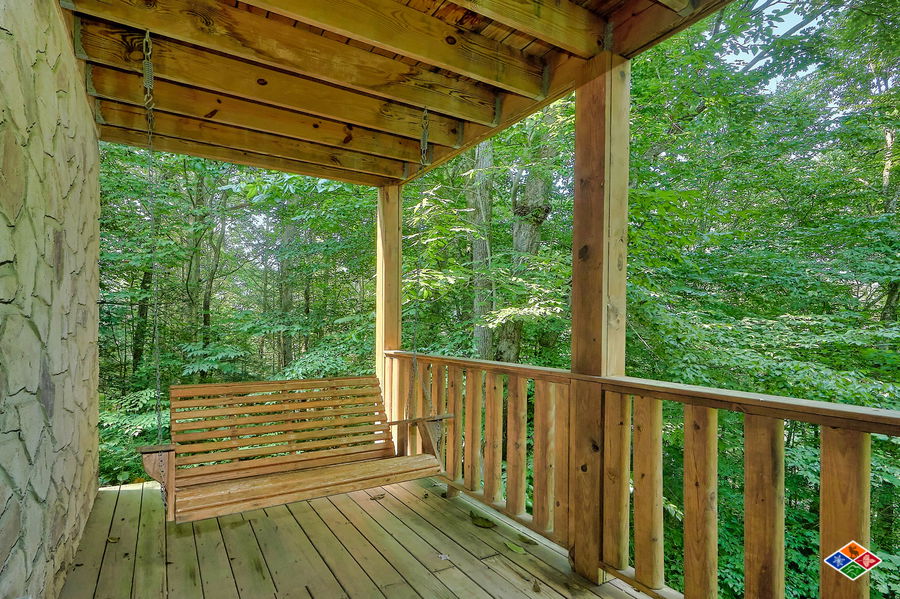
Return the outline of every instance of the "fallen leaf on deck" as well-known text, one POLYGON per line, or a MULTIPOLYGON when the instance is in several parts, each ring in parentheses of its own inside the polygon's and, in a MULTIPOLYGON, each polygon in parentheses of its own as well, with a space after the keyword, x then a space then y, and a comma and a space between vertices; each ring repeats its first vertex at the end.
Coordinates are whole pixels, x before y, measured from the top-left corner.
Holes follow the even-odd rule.
POLYGON ((473 524, 479 527, 484 528, 492 528, 496 526, 496 523, 489 519, 481 516, 474 511, 470 511, 470 518, 473 524))
POLYGON ((526 552, 524 548, 510 541, 506 541, 505 544, 511 551, 521 554, 525 554, 526 552))
POLYGON ((536 578, 535 580, 534 578, 532 586, 532 591, 537 593, 541 592, 541 587, 539 582, 536 578))
POLYGON ((518 540, 523 543, 527 545, 535 545, 539 544, 536 541, 529 537, 525 535, 520 533, 519 535, 518 533, 518 540))
POLYGON ((111 536, 107 538, 107 542, 110 543, 115 543, 119 542, 119 537, 113 537, 111 536))
POLYGON ((377 501, 383 499, 385 496, 385 494, 383 493, 375 495, 371 496, 370 495, 370 500, 374 500, 377 501))

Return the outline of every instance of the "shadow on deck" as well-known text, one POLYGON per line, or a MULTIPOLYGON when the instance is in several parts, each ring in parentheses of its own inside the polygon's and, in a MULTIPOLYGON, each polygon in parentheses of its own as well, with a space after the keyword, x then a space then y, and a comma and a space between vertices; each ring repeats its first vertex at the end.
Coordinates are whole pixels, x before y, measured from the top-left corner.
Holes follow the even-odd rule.
POLYGON ((148 483, 100 489, 61 599, 170 597, 180 599, 279 598, 328 599, 346 597, 369 599, 381 597, 438 598, 514 598, 559 599, 563 597, 629 599, 643 596, 617 580, 598 587, 572 573, 564 550, 463 497, 442 498, 443 486, 428 479, 185 524, 165 523, 158 484, 148 483), (477 528, 470 519, 472 509, 498 523, 494 528, 477 528))

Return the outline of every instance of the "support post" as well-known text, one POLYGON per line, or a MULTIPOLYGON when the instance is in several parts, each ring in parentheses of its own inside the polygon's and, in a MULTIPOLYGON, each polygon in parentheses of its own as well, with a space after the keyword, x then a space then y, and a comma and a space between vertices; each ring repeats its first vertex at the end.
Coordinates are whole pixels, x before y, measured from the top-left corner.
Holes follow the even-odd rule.
POLYGON ((375 368, 385 399, 388 419, 397 420, 405 416, 395 413, 396 402, 392 396, 392 389, 386 384, 384 351, 401 349, 401 205, 401 185, 390 185, 379 188, 377 208, 376 239, 376 323, 375 368))
MULTIPOLYGON (((599 76, 576 90, 576 127, 572 307, 572 373, 594 375, 623 375, 625 360, 625 284, 627 240, 630 62, 623 57, 604 52, 597 56, 599 76)), ((603 413, 602 390, 598 383, 572 380, 571 422, 578 423, 570 434, 570 509, 577 515, 569 542, 576 572, 593 581, 601 581, 599 566, 601 553, 603 413)))

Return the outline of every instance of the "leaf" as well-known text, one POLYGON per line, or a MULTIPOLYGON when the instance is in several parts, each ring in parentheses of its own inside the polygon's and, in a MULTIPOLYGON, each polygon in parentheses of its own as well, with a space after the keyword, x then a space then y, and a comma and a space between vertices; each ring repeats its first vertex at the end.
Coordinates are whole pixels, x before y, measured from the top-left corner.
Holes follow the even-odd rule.
POLYGON ((480 515, 474 511, 470 511, 470 518, 473 524, 481 528, 494 528, 497 524, 491 520, 480 515))
POLYGON ((110 536, 108 537, 107 538, 107 542, 110 543, 118 543, 120 539, 117 537, 110 536))
POLYGON ((525 554, 526 552, 524 548, 510 541, 505 541, 505 545, 512 551, 519 554, 525 554))
POLYGON ((532 583, 532 591, 536 593, 542 592, 541 591, 541 586, 538 580, 534 579, 532 583))
POLYGON ((384 498, 385 497, 385 493, 381 493, 376 495, 370 496, 370 500, 378 501, 384 498))
POLYGON ((538 543, 534 540, 527 536, 523 534, 519 533, 518 536, 518 540, 523 543, 527 545, 537 545, 538 543))

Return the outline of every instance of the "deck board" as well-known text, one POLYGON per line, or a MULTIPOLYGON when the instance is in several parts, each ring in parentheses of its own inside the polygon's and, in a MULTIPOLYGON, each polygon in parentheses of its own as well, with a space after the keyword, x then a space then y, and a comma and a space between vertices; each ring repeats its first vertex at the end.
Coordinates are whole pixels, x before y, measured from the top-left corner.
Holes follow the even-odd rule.
POLYGON ((645 597, 616 580, 598 587, 572 574, 565 551, 520 526, 462 496, 442 498, 443 486, 422 480, 183 524, 165 523, 158 484, 148 483, 101 489, 60 599, 138 598, 217 599, 333 599, 412 598, 514 599, 520 597, 600 599, 629 599, 645 597), (493 529, 477 528, 470 522, 469 513, 473 508, 498 523, 493 529), (524 555, 510 549, 507 543, 515 543, 525 549, 524 555))

